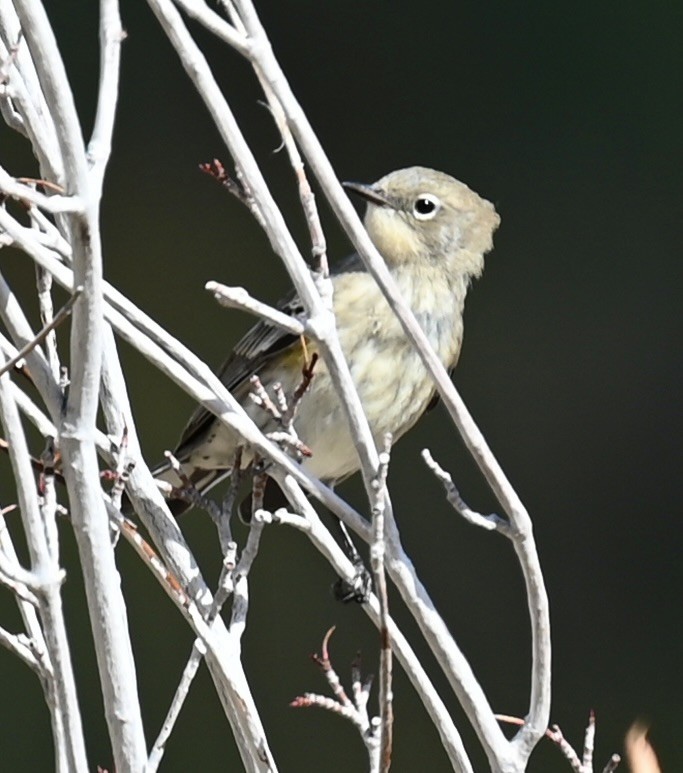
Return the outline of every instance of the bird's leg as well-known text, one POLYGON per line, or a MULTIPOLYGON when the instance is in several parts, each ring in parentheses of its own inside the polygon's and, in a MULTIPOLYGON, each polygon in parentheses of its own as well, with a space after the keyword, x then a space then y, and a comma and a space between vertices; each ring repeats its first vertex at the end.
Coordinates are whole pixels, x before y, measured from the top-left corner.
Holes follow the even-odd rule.
POLYGON ((370 571, 366 567, 356 548, 345 525, 341 520, 337 520, 342 537, 342 541, 348 557, 354 566, 354 576, 350 581, 340 577, 334 585, 334 593, 336 598, 345 603, 353 601, 363 604, 368 601, 372 588, 372 580, 370 571))

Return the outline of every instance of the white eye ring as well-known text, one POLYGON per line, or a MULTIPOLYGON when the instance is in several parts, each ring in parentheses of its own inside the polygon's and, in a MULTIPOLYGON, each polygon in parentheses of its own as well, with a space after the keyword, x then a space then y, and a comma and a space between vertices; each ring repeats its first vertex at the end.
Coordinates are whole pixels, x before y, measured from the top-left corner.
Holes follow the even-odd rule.
POLYGON ((413 214, 416 219, 424 221, 432 219, 438 212, 442 206, 439 198, 429 193, 423 193, 418 196, 415 201, 413 207, 413 214))

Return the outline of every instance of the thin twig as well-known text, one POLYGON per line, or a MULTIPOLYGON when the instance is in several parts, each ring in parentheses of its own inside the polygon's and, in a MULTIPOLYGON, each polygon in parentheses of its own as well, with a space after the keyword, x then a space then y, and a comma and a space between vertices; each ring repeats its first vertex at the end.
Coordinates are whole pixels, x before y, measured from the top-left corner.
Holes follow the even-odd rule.
MULTIPOLYGON (((337 176, 275 57, 265 32, 251 0, 236 0, 235 5, 253 45, 252 60, 271 85, 287 116, 291 130, 338 218, 365 262, 433 378, 449 412, 474 458, 514 525, 524 535, 514 545, 524 575, 532 633, 532 659, 529 722, 510 743, 495 722, 489 705, 469 666, 436 616, 419 615, 420 602, 411 604, 422 629, 432 646, 458 697, 465 707, 492 764, 499 765, 511 755, 522 761, 527 758, 547 725, 550 707, 550 675, 551 653, 548 601, 529 517, 519 497, 507 479, 455 388, 446 370, 399 291, 397 285, 338 182, 337 176)), ((398 568, 405 556, 396 534, 390 541, 390 569, 404 598, 415 600, 414 588, 404 583, 398 568)), ((377 461, 371 453, 368 457, 361 453, 365 483, 367 487, 377 461)), ((334 360, 324 351, 328 366, 334 360)), ((421 599, 426 595, 423 588, 418 588, 421 599)))
POLYGON ((324 636, 320 655, 311 655, 312 659, 318 666, 327 680, 335 699, 315 693, 306 693, 289 702, 291 707, 298 708, 316 706, 337 714, 349 720, 358 730, 368 753, 370 773, 377 773, 380 769, 380 740, 376 722, 370 719, 367 710, 367 696, 371 680, 366 681, 367 689, 358 687, 360 681, 357 662, 353 667, 353 690, 354 700, 350 699, 342 684, 329 656, 329 641, 335 629, 331 627, 324 636))
POLYGON ((384 448, 379 457, 379 466, 376 478, 373 484, 375 495, 372 505, 372 531, 373 537, 370 549, 370 557, 376 592, 380 609, 380 693, 379 697, 380 711, 380 742, 379 763, 382 773, 389 770, 391 764, 393 728, 392 662, 391 640, 389 630, 389 619, 388 594, 385 570, 385 505, 387 497, 387 479, 392 439, 391 433, 386 433, 384 440, 384 448))
POLYGON ((257 556, 265 522, 256 516, 263 510, 265 490, 268 478, 267 473, 257 470, 262 462, 257 458, 254 462, 254 474, 252 488, 252 500, 251 525, 246 545, 242 551, 240 558, 233 572, 234 580, 232 613, 229 629, 236 642, 240 641, 246 627, 246 621, 249 604, 249 594, 248 575, 257 556))
MULTIPOLYGON (((593 773, 593 747, 595 735, 595 716, 591 710, 585 734, 583 760, 579 758, 578 754, 564 736, 559 726, 555 724, 547 728, 544 735, 556 745, 568 762, 574 773, 593 773)), ((496 714, 495 717, 499 722, 524 727, 526 723, 523 718, 504 714, 496 714)), ((613 754, 602 773, 612 773, 617 767, 621 760, 619 754, 613 754)))
POLYGON ((248 209, 261 227, 266 229, 266 225, 262 210, 246 182, 245 176, 238 166, 236 172, 236 180, 230 176, 222 163, 219 159, 213 159, 213 161, 200 164, 199 167, 201 171, 213 178, 218 182, 233 196, 248 209))
POLYGON ((201 22, 207 29, 211 30, 214 34, 243 55, 248 56, 250 52, 250 42, 244 33, 237 30, 228 23, 220 16, 213 11, 201 0, 176 0, 177 4, 191 17, 201 22))
POLYGON ((74 290, 71 296, 49 323, 44 326, 34 339, 30 341, 12 358, 4 363, 0 370, 0 376, 9 371, 30 352, 44 340, 52 330, 56 328, 69 316, 76 301, 83 291, 83 286, 78 286, 74 290))
POLYGON ((595 717, 595 713, 591 710, 589 714, 589 720, 585 732, 582 760, 583 769, 593 771, 593 760, 595 741, 596 726, 595 717))
POLYGON ((36 190, 32 185, 39 184, 58 189, 61 188, 47 181, 35 180, 28 178, 13 178, 0 166, 0 192, 27 205, 33 205, 40 208, 44 211, 53 214, 83 212, 83 202, 79 197, 60 194, 48 196, 36 190))
POLYGON ((492 530, 499 531, 512 539, 513 533, 509 523, 495 514, 483 515, 472 510, 464 501, 454 483, 450 474, 443 469, 433 457, 428 449, 423 449, 422 456, 427 466, 442 484, 446 493, 447 500, 460 515, 467 521, 486 530, 492 530))
MULTIPOLYGON (((602 773, 613 773, 618 767, 621 761, 621 755, 614 753, 603 769, 602 773)), ((656 769, 649 771, 643 771, 643 773, 661 773, 656 769)), ((634 768, 631 773, 640 773, 640 771, 636 772, 634 768)))
MULTIPOLYGON (((394 621, 389 620, 389 629, 393 650, 414 687, 440 736, 445 750, 454 769, 462 773, 473 773, 473 769, 451 714, 440 697, 416 654, 394 621)), ((293 526, 305 533, 318 550, 331 564, 339 576, 351 583, 357 575, 357 567, 353 565, 323 523, 309 500, 304 494, 299 485, 290 475, 280 475, 276 469, 273 474, 295 512, 302 514, 294 516, 283 510, 276 511, 273 523, 281 523, 293 526)), ((375 596, 370 594, 362 608, 379 629, 380 623, 379 604, 375 596)))
POLYGON ((214 298, 223 306, 230 308, 235 308, 247 311, 256 315, 270 323, 295 336, 302 336, 305 331, 304 325, 296 319, 254 298, 243 287, 230 287, 214 281, 210 281, 205 284, 205 289, 213 294, 214 298))
POLYGON ((145 767, 145 773, 154 773, 158 768, 166 749, 166 745, 175 726, 181 710, 189 693, 190 687, 197 673, 200 664, 205 653, 205 649, 200 640, 196 639, 190 656, 185 666, 162 726, 156 739, 150 751, 147 763, 145 767))
POLYGON ((105 172, 111 155, 112 138, 119 90, 121 45, 126 36, 122 26, 118 0, 100 0, 99 40, 100 54, 99 81, 97 105, 93 129, 87 149, 87 159, 89 167, 89 174, 96 196, 101 196, 105 172))
POLYGON ((24 634, 12 634, 4 628, 0 626, 0 644, 17 656, 27 665, 40 676, 45 676, 40 663, 33 653, 30 640, 24 634))
POLYGON ((255 70, 268 101, 269 107, 281 136, 297 180, 299 195, 302 207, 309 229, 311 240, 313 267, 321 280, 327 280, 329 273, 326 242, 313 192, 306 174, 304 164, 289 126, 286 113, 267 79, 257 66, 255 70))
MULTIPOLYGON (((54 309, 51 291, 52 290, 53 278, 51 274, 41 267, 36 265, 35 270, 41 321, 44 326, 49 324, 54 321, 54 309)), ((61 366, 60 363, 55 330, 51 330, 45 339, 46 356, 54 379, 58 381, 61 366)), ((40 227, 36 220, 32 218, 32 222, 36 228, 40 227)))

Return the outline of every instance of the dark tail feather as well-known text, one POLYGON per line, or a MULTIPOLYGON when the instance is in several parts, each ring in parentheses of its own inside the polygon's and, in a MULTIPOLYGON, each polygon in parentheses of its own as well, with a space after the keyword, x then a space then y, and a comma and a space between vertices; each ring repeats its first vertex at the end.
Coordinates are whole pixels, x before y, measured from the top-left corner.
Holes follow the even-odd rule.
MULTIPOLYGON (((203 495, 220 482, 230 475, 231 470, 219 469, 213 470, 198 468, 190 468, 187 464, 184 468, 188 478, 196 490, 203 495)), ((165 482, 176 488, 182 488, 184 483, 173 469, 168 461, 164 461, 151 470, 155 479, 165 482)), ((194 505, 185 499, 168 497, 167 504, 173 516, 179 516, 191 509, 194 505)), ((123 514, 128 517, 134 512, 128 497, 124 494, 122 509, 123 514)))

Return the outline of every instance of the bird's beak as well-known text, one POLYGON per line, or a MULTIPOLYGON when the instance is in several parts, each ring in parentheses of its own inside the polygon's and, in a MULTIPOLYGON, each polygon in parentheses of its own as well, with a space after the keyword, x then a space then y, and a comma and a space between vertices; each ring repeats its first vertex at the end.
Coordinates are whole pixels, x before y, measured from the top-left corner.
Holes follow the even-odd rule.
POLYGON ((344 188, 357 194, 371 203, 381 206, 387 206, 391 207, 392 205, 385 193, 374 185, 354 182, 341 182, 344 188))

